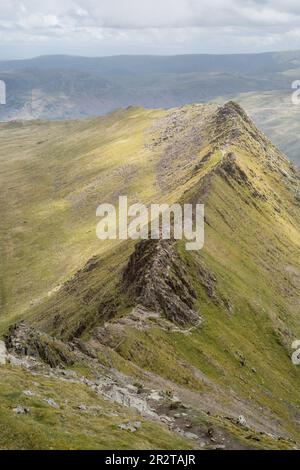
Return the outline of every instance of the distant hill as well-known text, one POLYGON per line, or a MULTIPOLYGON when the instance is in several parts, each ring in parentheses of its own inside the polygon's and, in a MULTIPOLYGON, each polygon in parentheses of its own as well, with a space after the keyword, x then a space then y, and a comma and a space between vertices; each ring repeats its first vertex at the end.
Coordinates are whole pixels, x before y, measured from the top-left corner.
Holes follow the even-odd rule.
POLYGON ((1 68, 9 68, 15 70, 22 69, 29 67, 44 69, 52 69, 63 68, 77 70, 83 70, 96 73, 112 75, 119 75, 120 72, 131 75, 136 74, 144 75, 148 73, 168 73, 215 72, 226 71, 231 73, 235 72, 255 74, 263 72, 268 73, 281 72, 300 65, 300 51, 291 51, 289 52, 272 52, 256 54, 227 54, 223 55, 211 54, 192 54, 168 56, 146 55, 125 55, 93 58, 87 57, 62 55, 44 56, 22 60, 0 61, 1 68))
POLYGON ((97 58, 66 56, 44 56, 26 60, 0 61, 0 79, 5 80, 7 87, 7 106, 0 106, 0 120, 59 119, 74 119, 102 115, 115 109, 130 106, 142 106, 148 108, 170 108, 196 102, 205 102, 217 99, 225 101, 232 98, 242 103, 256 120, 257 124, 263 128, 279 147, 295 161, 300 162, 300 153, 294 143, 283 136, 290 134, 291 127, 298 136, 300 132, 300 108, 293 106, 288 98, 292 91, 291 84, 294 79, 300 79, 300 51, 289 52, 253 54, 217 55, 143 56, 120 56, 97 58), (266 126, 258 104, 268 92, 268 106, 273 115, 282 111, 278 103, 283 95, 291 110, 274 130, 271 122, 266 126), (244 99, 244 93, 252 93, 251 104, 248 96, 244 99), (294 118, 299 123, 295 127, 294 118))

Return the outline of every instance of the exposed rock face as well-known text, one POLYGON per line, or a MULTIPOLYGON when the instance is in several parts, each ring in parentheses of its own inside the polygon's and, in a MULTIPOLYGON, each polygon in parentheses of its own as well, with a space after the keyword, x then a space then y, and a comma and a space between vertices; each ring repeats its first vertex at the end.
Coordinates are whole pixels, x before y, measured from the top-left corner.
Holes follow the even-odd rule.
POLYGON ((220 143, 231 143, 242 137, 245 133, 259 143, 263 148, 267 144, 271 144, 261 132, 256 127, 245 111, 236 103, 231 100, 219 108, 213 119, 214 138, 220 143))
POLYGON ((258 198, 262 200, 267 200, 266 196, 258 191, 254 186, 243 169, 238 165, 235 153, 230 152, 226 155, 216 169, 216 173, 220 175, 225 178, 229 185, 231 185, 233 180, 237 182, 240 186, 244 186, 248 188, 251 194, 254 198, 258 198))
POLYGON ((165 240, 144 240, 137 244, 133 253, 123 274, 123 282, 125 287, 136 304, 139 304, 153 311, 161 312, 170 320, 180 325, 197 324, 200 320, 199 314, 194 309, 194 305, 196 298, 196 293, 189 279, 183 262, 173 246, 172 242, 165 240))
POLYGON ((29 356, 40 359, 52 367, 57 367, 65 364, 70 365, 74 362, 75 358, 70 347, 66 344, 59 340, 28 326, 24 322, 11 327, 6 338, 6 343, 8 350, 13 352, 18 355, 24 356, 29 356))
POLYGON ((160 159, 157 165, 157 182, 161 191, 166 192, 172 188, 180 186, 186 178, 178 169, 178 168, 189 164, 197 159, 197 155, 205 143, 205 130, 207 121, 212 119, 212 117, 218 109, 216 105, 208 104, 194 104, 196 105, 186 106, 176 110, 170 110, 164 118, 157 120, 151 130, 156 134, 151 143, 147 145, 148 149, 160 152, 160 159))
POLYGON ((235 154, 231 152, 224 158, 221 165, 219 166, 217 171, 224 174, 236 179, 240 184, 248 182, 248 178, 245 172, 238 166, 236 162, 236 158, 235 154))

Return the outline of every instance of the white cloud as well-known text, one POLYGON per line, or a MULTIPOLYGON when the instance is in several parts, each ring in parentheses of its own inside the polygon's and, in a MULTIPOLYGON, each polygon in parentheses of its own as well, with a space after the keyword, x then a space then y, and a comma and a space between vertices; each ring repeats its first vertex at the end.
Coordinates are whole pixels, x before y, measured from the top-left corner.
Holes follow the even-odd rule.
POLYGON ((300 40, 294 32, 300 30, 300 0, 138 0, 42 0, 11 0, 0 0, 0 55, 4 47, 18 55, 18 47, 23 50, 28 49, 26 54, 63 52, 76 52, 101 55, 124 53, 135 53, 230 52, 241 50, 261 50, 275 46, 280 49, 300 47, 300 40))

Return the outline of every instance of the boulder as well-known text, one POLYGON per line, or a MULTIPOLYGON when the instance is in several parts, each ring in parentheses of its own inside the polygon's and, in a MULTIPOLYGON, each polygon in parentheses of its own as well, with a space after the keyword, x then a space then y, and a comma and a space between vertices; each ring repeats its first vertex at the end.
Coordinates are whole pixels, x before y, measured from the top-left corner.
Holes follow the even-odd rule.
POLYGON ((13 409, 14 413, 19 414, 26 414, 30 412, 29 408, 28 408, 21 406, 17 406, 17 407, 13 409))
POLYGON ((133 422, 123 423, 118 426, 121 430, 127 430, 131 432, 136 432, 141 426, 141 422, 137 421, 138 422, 133 422))

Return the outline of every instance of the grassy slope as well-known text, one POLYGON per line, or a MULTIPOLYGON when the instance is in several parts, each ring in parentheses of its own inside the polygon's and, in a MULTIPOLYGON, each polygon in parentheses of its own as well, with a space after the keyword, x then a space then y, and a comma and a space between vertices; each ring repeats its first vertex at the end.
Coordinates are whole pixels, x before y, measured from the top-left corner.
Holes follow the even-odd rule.
MULTIPOLYGON (((276 421, 285 434, 300 439, 296 418, 300 405, 297 395, 300 385, 299 372, 288 357, 291 340, 300 335, 298 298, 299 286, 299 273, 300 222, 299 207, 295 206, 291 189, 277 169, 271 170, 266 163, 270 155, 287 171, 290 167, 269 144, 265 150, 247 134, 230 148, 237 156, 238 165, 245 171, 252 184, 265 196, 266 200, 254 198, 249 189, 233 180, 230 185, 221 175, 214 175, 206 204, 207 225, 205 250, 199 254, 188 254, 179 243, 178 249, 187 264, 190 278, 198 292, 198 308, 204 320, 203 326, 188 336, 154 327, 144 332, 128 327, 123 329, 123 343, 116 339, 111 345, 110 352, 114 366, 130 374, 137 374, 133 363, 176 384, 208 396, 213 393, 222 425, 241 436, 242 431, 229 425, 225 418, 233 410, 233 396, 241 397, 240 411, 259 428, 276 421), (203 261, 216 277, 218 297, 230 300, 231 312, 221 303, 217 304, 209 298, 199 279, 198 270, 203 261), (199 377, 193 367, 205 375, 206 381, 199 377), (212 389, 207 380, 218 387, 212 389)), ((146 150, 140 143, 156 138, 157 126, 150 134, 142 132, 154 117, 163 118, 166 113, 159 111, 130 110, 111 115, 108 119, 82 123, 56 123, 39 125, 53 132, 48 159, 35 157, 32 163, 39 171, 24 181, 24 159, 32 145, 31 123, 20 129, 1 129, 7 139, 6 148, 13 145, 10 140, 17 135, 24 146, 10 163, 5 159, 6 170, 4 182, 8 186, 7 173, 24 187, 23 198, 30 207, 26 216, 34 223, 29 233, 12 228, 5 244, 5 276, 4 293, 10 293, 2 323, 2 329, 25 309, 32 297, 42 296, 59 281, 66 279, 78 267, 95 252, 101 254, 96 270, 83 272, 73 279, 70 290, 64 289, 27 313, 39 314, 44 328, 52 329, 51 316, 58 310, 62 314, 65 331, 72 332, 85 317, 96 317, 99 323, 103 320, 99 306, 103 300, 103 289, 115 295, 121 268, 133 248, 131 243, 118 246, 107 245, 105 256, 94 237, 94 207, 102 200, 110 200, 117 188, 129 188, 129 194, 138 195, 139 200, 149 201, 154 194, 159 199, 167 187, 169 200, 197 198, 198 180, 221 160, 222 135, 219 142, 212 139, 214 129, 206 129, 194 159, 185 159, 185 152, 181 151, 177 170, 174 183, 166 173, 163 185, 156 185, 155 171, 164 171, 161 163, 170 150, 163 145, 146 150), (52 158, 59 171, 61 157, 64 167, 60 177, 64 183, 54 201, 50 200, 43 178, 49 178, 52 158), (134 167, 134 176, 124 181, 112 171, 120 165, 127 165, 129 156, 134 167), (85 194, 83 206, 73 213, 65 198, 70 194, 85 194), (46 211, 35 213, 37 191, 29 186, 29 178, 35 178, 41 191, 37 198, 46 211), (212 156, 199 171, 194 164, 211 150, 212 156), (93 193, 89 181, 96 177, 96 171, 104 175, 93 193), (19 276, 22 283, 15 284, 14 272, 21 268, 27 273, 19 276), (61 247, 61 253, 55 254, 50 250, 55 240, 61 247), (66 130, 70 126, 66 140, 59 142, 57 135, 60 129, 62 140, 66 130), (54 218, 48 217, 51 207, 54 218), (98 158, 102 153, 110 158, 98 158), (89 216, 84 214, 91 205, 89 216), (33 191, 29 198, 26 189, 33 191), (15 173, 11 173, 11 165, 15 167, 15 173), (22 268, 20 263, 29 260, 22 268), (45 260, 41 253, 48 254, 45 260), (32 235, 36 237, 33 245, 32 235)), ((14 190, 14 200, 10 201, 8 226, 15 221, 22 205, 14 190)), ((117 307, 118 315, 126 313, 129 301, 121 298, 117 307)), ((266 440, 261 445, 275 446, 266 440)), ((64 332, 60 329, 54 333, 64 336, 64 332)), ((218 131, 226 136, 226 127, 218 131)), ((199 397, 199 407, 206 407, 199 397)), ((191 107, 189 118, 196 112, 191 107)))
POLYGON ((1 281, 2 312, 1 323, 29 307, 29 303, 35 303, 63 281, 67 279, 94 254, 108 248, 106 244, 102 244, 95 238, 96 214, 97 205, 105 201, 115 202, 123 191, 134 199, 153 198, 153 168, 147 152, 143 147, 143 132, 153 117, 161 113, 135 109, 127 112, 116 112, 106 118, 86 122, 6 124, 1 125, 0 178, 1 196, 0 200, 2 220, 1 229, 3 234, 1 244, 2 278, 5 272, 5 279, 1 281))
POLYGON ((46 378, 31 374, 21 369, 8 367, 1 367, 0 395, 1 399, 0 410, 0 449, 58 449, 71 450, 88 449, 153 449, 192 448, 190 443, 176 435, 169 432, 167 427, 148 420, 142 419, 138 414, 106 401, 82 385, 59 381, 54 378, 46 378), (118 426, 129 421, 141 421, 141 427, 134 433, 122 430, 118 426), (30 413, 17 415, 12 410, 18 406, 29 408, 30 413), (59 408, 50 407, 44 400, 49 398, 53 399, 58 404, 59 408), (36 395, 29 397, 23 394, 29 389, 36 395), (80 411, 79 406, 83 403, 87 406, 86 411, 80 411))
MULTIPOLYGON (((159 202, 163 196, 163 202, 174 201, 187 186, 178 187, 200 150, 190 159, 188 144, 183 146, 174 160, 172 169, 169 160, 162 161, 158 151, 151 145, 161 127, 165 127, 168 112, 158 110, 154 111, 132 108, 126 111, 117 111, 106 117, 88 121, 58 122, 38 122, 1 124, 0 128, 1 140, 0 159, 1 163, 0 176, 0 208, 3 215, 1 253, 4 276, 1 291, 3 315, 0 319, 0 328, 29 308, 37 304, 74 273, 92 256, 116 249, 117 242, 101 242, 94 236, 97 222, 96 209, 101 202, 117 203, 119 195, 128 195, 129 203, 140 202, 159 202), (158 185, 157 172, 165 174, 158 185), (172 170, 177 173, 176 179, 172 175, 172 170)), ((185 119, 198 114, 191 109, 185 119)), ((205 152, 205 142, 201 145, 205 152)))

